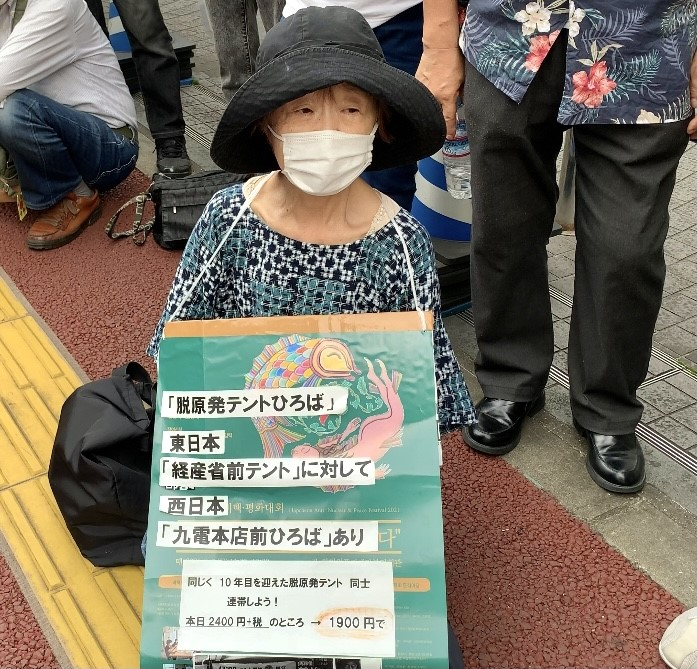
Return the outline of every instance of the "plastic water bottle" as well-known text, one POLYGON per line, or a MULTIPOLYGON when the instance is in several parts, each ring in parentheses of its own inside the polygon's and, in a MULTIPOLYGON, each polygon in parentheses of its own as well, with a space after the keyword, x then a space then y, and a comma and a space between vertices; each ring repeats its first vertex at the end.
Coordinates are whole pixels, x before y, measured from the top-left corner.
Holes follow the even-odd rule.
POLYGON ((458 104, 455 137, 451 140, 446 140, 442 148, 442 155, 445 172, 447 190, 451 196, 457 199, 471 199, 471 189, 470 185, 471 169, 470 149, 467 129, 464 117, 462 104, 458 104))

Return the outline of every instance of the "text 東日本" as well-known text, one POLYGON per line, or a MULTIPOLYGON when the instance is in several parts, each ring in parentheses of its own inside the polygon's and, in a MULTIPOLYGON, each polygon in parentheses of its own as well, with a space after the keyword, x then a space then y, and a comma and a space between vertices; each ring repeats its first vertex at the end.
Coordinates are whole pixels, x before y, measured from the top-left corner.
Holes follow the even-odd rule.
POLYGON ((162 453, 177 454, 185 455, 186 454, 200 453, 222 455, 225 451, 225 430, 208 430, 206 431, 163 431, 162 436, 162 453))

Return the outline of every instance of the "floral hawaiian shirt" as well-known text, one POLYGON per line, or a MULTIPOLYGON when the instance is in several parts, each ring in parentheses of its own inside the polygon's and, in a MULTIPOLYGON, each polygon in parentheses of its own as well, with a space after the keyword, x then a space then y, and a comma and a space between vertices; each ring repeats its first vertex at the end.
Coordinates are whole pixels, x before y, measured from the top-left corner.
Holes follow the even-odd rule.
POLYGON ((594 123, 656 123, 682 119, 692 116, 688 90, 690 64, 697 45, 697 0, 490 0, 470 0, 461 35, 461 45, 468 61, 498 88, 515 101, 520 101, 561 30, 568 29, 568 39, 565 89, 558 116, 559 122, 566 125, 594 123))

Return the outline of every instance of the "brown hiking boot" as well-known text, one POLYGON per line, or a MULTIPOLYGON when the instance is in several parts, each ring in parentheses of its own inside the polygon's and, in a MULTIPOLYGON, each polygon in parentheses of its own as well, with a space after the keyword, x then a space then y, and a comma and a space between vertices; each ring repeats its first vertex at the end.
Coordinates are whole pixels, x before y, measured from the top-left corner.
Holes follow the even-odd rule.
POLYGON ((96 190, 92 197, 79 197, 71 192, 61 201, 41 213, 29 230, 26 241, 28 247, 37 250, 45 250, 57 248, 70 242, 81 233, 83 229, 97 220, 101 212, 100 199, 96 190))

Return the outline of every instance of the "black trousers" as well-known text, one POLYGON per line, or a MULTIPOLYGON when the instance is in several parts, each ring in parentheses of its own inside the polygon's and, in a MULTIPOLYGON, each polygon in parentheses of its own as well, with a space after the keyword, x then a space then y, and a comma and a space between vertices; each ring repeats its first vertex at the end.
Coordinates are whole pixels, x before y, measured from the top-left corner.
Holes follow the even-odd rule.
MULTIPOLYGON (((153 139, 159 139, 182 136, 185 130, 180 91, 180 70, 178 61, 172 45, 172 39, 165 23, 157 0, 114 0, 131 47, 132 55, 142 94, 149 128, 153 139)), ((101 0, 86 0, 88 7, 106 34, 108 34, 101 0)))
MULTIPOLYGON (((668 231, 668 210, 678 164, 687 143, 686 121, 653 125, 574 125, 576 160, 576 244, 574 292, 568 351, 571 409, 577 420, 587 429, 605 434, 632 433, 640 419, 643 407, 635 394, 648 369, 653 331, 660 307, 665 273, 663 246, 668 231)), ((485 396, 518 401, 530 401, 545 387, 555 349, 548 284, 546 248, 553 223, 557 193, 556 161, 565 127, 556 121, 564 85, 566 33, 562 32, 520 104, 515 103, 468 64, 466 68, 465 107, 472 152, 473 212, 471 270, 474 321, 479 353, 474 367, 485 396)))

